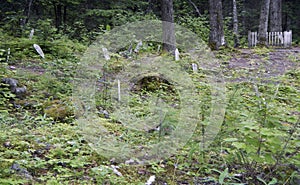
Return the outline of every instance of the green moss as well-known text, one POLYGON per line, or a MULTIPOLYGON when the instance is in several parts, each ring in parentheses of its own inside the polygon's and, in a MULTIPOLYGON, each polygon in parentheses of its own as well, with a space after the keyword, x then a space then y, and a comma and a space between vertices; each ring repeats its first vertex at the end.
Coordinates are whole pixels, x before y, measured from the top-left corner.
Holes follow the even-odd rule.
POLYGON ((73 116, 73 112, 71 107, 66 103, 59 100, 55 100, 48 102, 44 103, 43 108, 44 106, 44 112, 47 116, 51 117, 56 120, 64 120, 71 116, 73 116))

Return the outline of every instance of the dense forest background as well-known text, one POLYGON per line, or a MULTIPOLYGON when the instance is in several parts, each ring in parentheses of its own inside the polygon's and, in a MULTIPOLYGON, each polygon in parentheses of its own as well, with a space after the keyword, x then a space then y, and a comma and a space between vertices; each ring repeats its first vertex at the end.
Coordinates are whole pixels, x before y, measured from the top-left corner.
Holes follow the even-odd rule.
MULTIPOLYGON (((50 39, 53 35, 58 33, 67 35, 71 39, 88 42, 94 39, 98 33, 126 23, 138 20, 156 19, 160 19, 161 15, 161 8, 159 0, 103 0, 99 1, 89 0, 64 0, 60 1, 54 0, 47 1, 41 0, 2 0, 0 10, 0 27, 2 31, 10 35, 21 37, 22 36, 27 36, 33 27, 37 35, 41 35, 44 38, 50 39)), ((203 40, 207 41, 209 32, 209 0, 174 0, 174 15, 175 23, 182 25, 189 28, 200 36, 203 40)), ((239 28, 240 37, 244 38, 245 43, 248 31, 258 31, 259 27, 260 9, 264 1, 258 0, 237 0, 237 17, 239 21, 239 28)), ((300 38, 300 11, 300 2, 296 0, 282 0, 278 1, 281 6, 282 31, 287 31, 292 30, 294 41, 297 43, 300 38)), ((224 29, 227 42, 232 43, 233 17, 233 0, 222 0, 224 29)))

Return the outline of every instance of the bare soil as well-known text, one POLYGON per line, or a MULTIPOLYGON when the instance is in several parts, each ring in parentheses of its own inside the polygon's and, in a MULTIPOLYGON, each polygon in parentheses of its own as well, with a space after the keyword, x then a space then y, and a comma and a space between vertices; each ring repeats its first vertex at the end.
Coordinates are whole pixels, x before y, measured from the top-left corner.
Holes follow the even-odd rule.
POLYGON ((261 80, 266 82, 271 81, 276 81, 276 77, 284 75, 287 71, 299 69, 300 65, 300 48, 294 48, 290 49, 275 49, 268 53, 258 53, 253 49, 241 49, 237 52, 233 54, 231 59, 223 65, 224 74, 226 81, 235 82, 252 81, 261 80))

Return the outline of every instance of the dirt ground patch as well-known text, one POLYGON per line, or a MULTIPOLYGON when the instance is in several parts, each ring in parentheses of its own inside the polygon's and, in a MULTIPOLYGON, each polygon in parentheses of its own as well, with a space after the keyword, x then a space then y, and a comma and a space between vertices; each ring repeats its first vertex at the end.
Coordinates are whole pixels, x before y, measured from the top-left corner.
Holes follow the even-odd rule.
POLYGON ((267 53, 258 53, 253 49, 240 49, 237 53, 233 53, 231 59, 223 66, 224 74, 226 81, 236 82, 247 81, 254 81, 258 79, 265 81, 273 81, 277 77, 283 75, 288 71, 296 69, 299 69, 300 65, 300 48, 293 48, 291 49, 274 49, 267 53))

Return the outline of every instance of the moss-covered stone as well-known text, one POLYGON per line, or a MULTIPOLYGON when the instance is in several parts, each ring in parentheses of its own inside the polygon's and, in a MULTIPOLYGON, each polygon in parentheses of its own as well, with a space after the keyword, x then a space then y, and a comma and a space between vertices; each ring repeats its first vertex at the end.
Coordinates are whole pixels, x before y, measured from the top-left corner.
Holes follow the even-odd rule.
POLYGON ((63 102, 59 100, 54 100, 44 103, 43 107, 44 112, 47 116, 51 117, 56 120, 64 120, 69 117, 72 116, 73 116, 73 111, 71 107, 65 102, 63 102))

